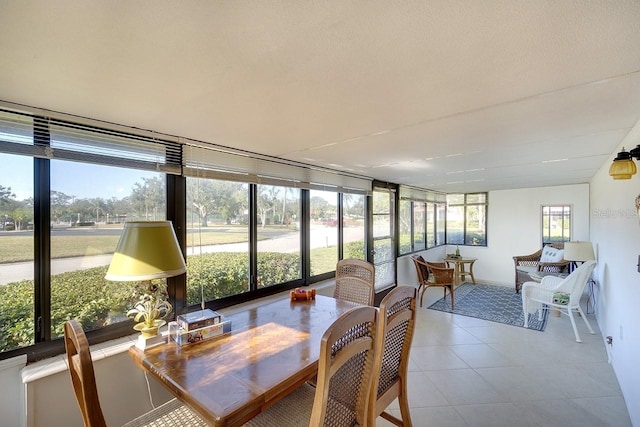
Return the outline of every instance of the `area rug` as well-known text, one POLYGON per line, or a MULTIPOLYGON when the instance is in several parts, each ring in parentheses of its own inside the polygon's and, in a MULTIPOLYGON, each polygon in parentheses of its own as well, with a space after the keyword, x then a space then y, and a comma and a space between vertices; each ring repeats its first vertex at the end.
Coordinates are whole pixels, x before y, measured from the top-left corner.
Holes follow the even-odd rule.
MULTIPOLYGON (((513 287, 496 286, 483 284, 473 284, 465 283, 456 288, 454 294, 455 310, 451 309, 450 297, 439 300, 427 308, 435 310, 502 323, 515 326, 524 327, 524 317, 522 306, 521 293, 515 293, 513 287)), ((537 313, 529 317, 529 329, 544 331, 548 316, 548 310, 544 310, 543 319, 539 322, 537 313)))

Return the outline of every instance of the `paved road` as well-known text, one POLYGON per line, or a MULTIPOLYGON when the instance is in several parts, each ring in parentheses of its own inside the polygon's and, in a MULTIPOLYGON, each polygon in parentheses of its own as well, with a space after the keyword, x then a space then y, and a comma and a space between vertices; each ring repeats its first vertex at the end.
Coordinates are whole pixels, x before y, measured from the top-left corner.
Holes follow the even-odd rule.
MULTIPOLYGON (((73 271, 109 265, 113 254, 94 256, 53 259, 51 265, 51 274, 57 274, 69 271, 73 271)), ((0 264, 0 285, 27 279, 33 279, 33 262, 19 262, 21 263, 0 264)), ((294 252, 298 250, 299 240, 299 234, 294 232, 281 235, 276 238, 258 241, 258 251, 265 251, 294 252)), ((338 245, 336 228, 328 227, 318 227, 311 230, 311 236, 312 248, 338 245)), ((247 252, 249 243, 241 243, 195 247, 189 247, 186 255, 214 252, 247 252)), ((345 241, 361 239, 361 229, 354 229, 344 228, 345 241)))

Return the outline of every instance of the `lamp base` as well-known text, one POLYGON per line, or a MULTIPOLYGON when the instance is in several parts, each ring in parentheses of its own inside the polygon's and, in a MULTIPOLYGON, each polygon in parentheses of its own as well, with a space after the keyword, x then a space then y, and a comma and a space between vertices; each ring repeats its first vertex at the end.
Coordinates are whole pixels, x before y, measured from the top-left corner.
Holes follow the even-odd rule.
POLYGON ((135 346, 143 350, 162 344, 166 343, 166 338, 163 334, 159 334, 154 336, 148 337, 144 337, 141 335, 139 335, 135 346))

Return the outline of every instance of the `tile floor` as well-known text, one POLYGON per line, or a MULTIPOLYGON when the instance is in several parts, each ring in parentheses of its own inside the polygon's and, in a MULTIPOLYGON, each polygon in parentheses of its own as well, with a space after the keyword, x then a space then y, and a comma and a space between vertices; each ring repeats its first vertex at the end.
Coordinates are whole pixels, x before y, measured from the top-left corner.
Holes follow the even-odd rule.
MULTIPOLYGON (((588 315, 596 334, 590 335, 582 319, 576 318, 583 343, 576 343, 568 316, 557 317, 551 312, 545 331, 541 332, 427 309, 431 303, 442 297, 441 289, 427 290, 422 308, 417 311, 417 322, 410 358, 409 398, 413 425, 417 427, 469 427, 586 426, 631 426, 629 416, 594 316, 588 315)), ((379 416, 377 426, 387 427, 392 425, 379 416)), ((393 402, 389 410, 399 416, 397 402, 393 402)))

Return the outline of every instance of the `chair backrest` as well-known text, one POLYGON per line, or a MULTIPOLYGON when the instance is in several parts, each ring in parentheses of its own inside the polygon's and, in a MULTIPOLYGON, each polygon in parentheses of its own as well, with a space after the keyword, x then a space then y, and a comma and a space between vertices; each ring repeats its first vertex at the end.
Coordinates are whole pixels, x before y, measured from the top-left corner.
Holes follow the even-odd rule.
POLYGON ((85 427, 105 427, 106 423, 103 414, 99 401, 92 360, 90 353, 89 344, 81 325, 76 319, 67 321, 64 325, 64 339, 70 374, 76 398, 80 407, 85 427))
POLYGON ((358 259, 344 259, 337 262, 336 267, 336 279, 340 277, 356 277, 369 282, 373 285, 375 282, 375 269, 374 265, 366 261, 358 259))
POLYGON ((354 308, 340 316, 325 333, 321 341, 316 390, 310 422, 309 426, 367 426, 367 422, 369 395, 372 384, 376 334, 378 318, 378 310, 374 307, 363 306, 354 308))
MULTIPOLYGON (((379 373, 374 379, 369 409, 369 421, 373 426, 373 420, 387 408, 393 400, 406 393, 407 377, 410 350, 414 331, 416 314, 417 287, 409 286, 398 286, 386 295, 380 304, 379 325, 376 340, 376 354, 374 372, 379 373)), ((410 420, 403 419, 403 425, 411 425, 410 420)), ((407 399, 406 394, 403 399, 407 399)))
POLYGON ((426 262, 422 256, 418 255, 412 255, 411 258, 414 263, 416 270, 418 280, 419 284, 426 284, 429 278, 429 271, 426 262))
POLYGON ((437 263, 427 262, 427 265, 432 276, 434 284, 449 284, 453 283, 454 279, 454 268, 448 268, 446 263, 437 263))
POLYGON ((590 276, 596 265, 596 260, 590 260, 585 262, 576 269, 559 284, 557 290, 559 292, 570 293, 569 306, 579 305, 580 299, 590 276))
POLYGON ((336 278, 333 298, 359 303, 363 305, 373 305, 375 293, 373 283, 357 277, 342 276, 336 278))

